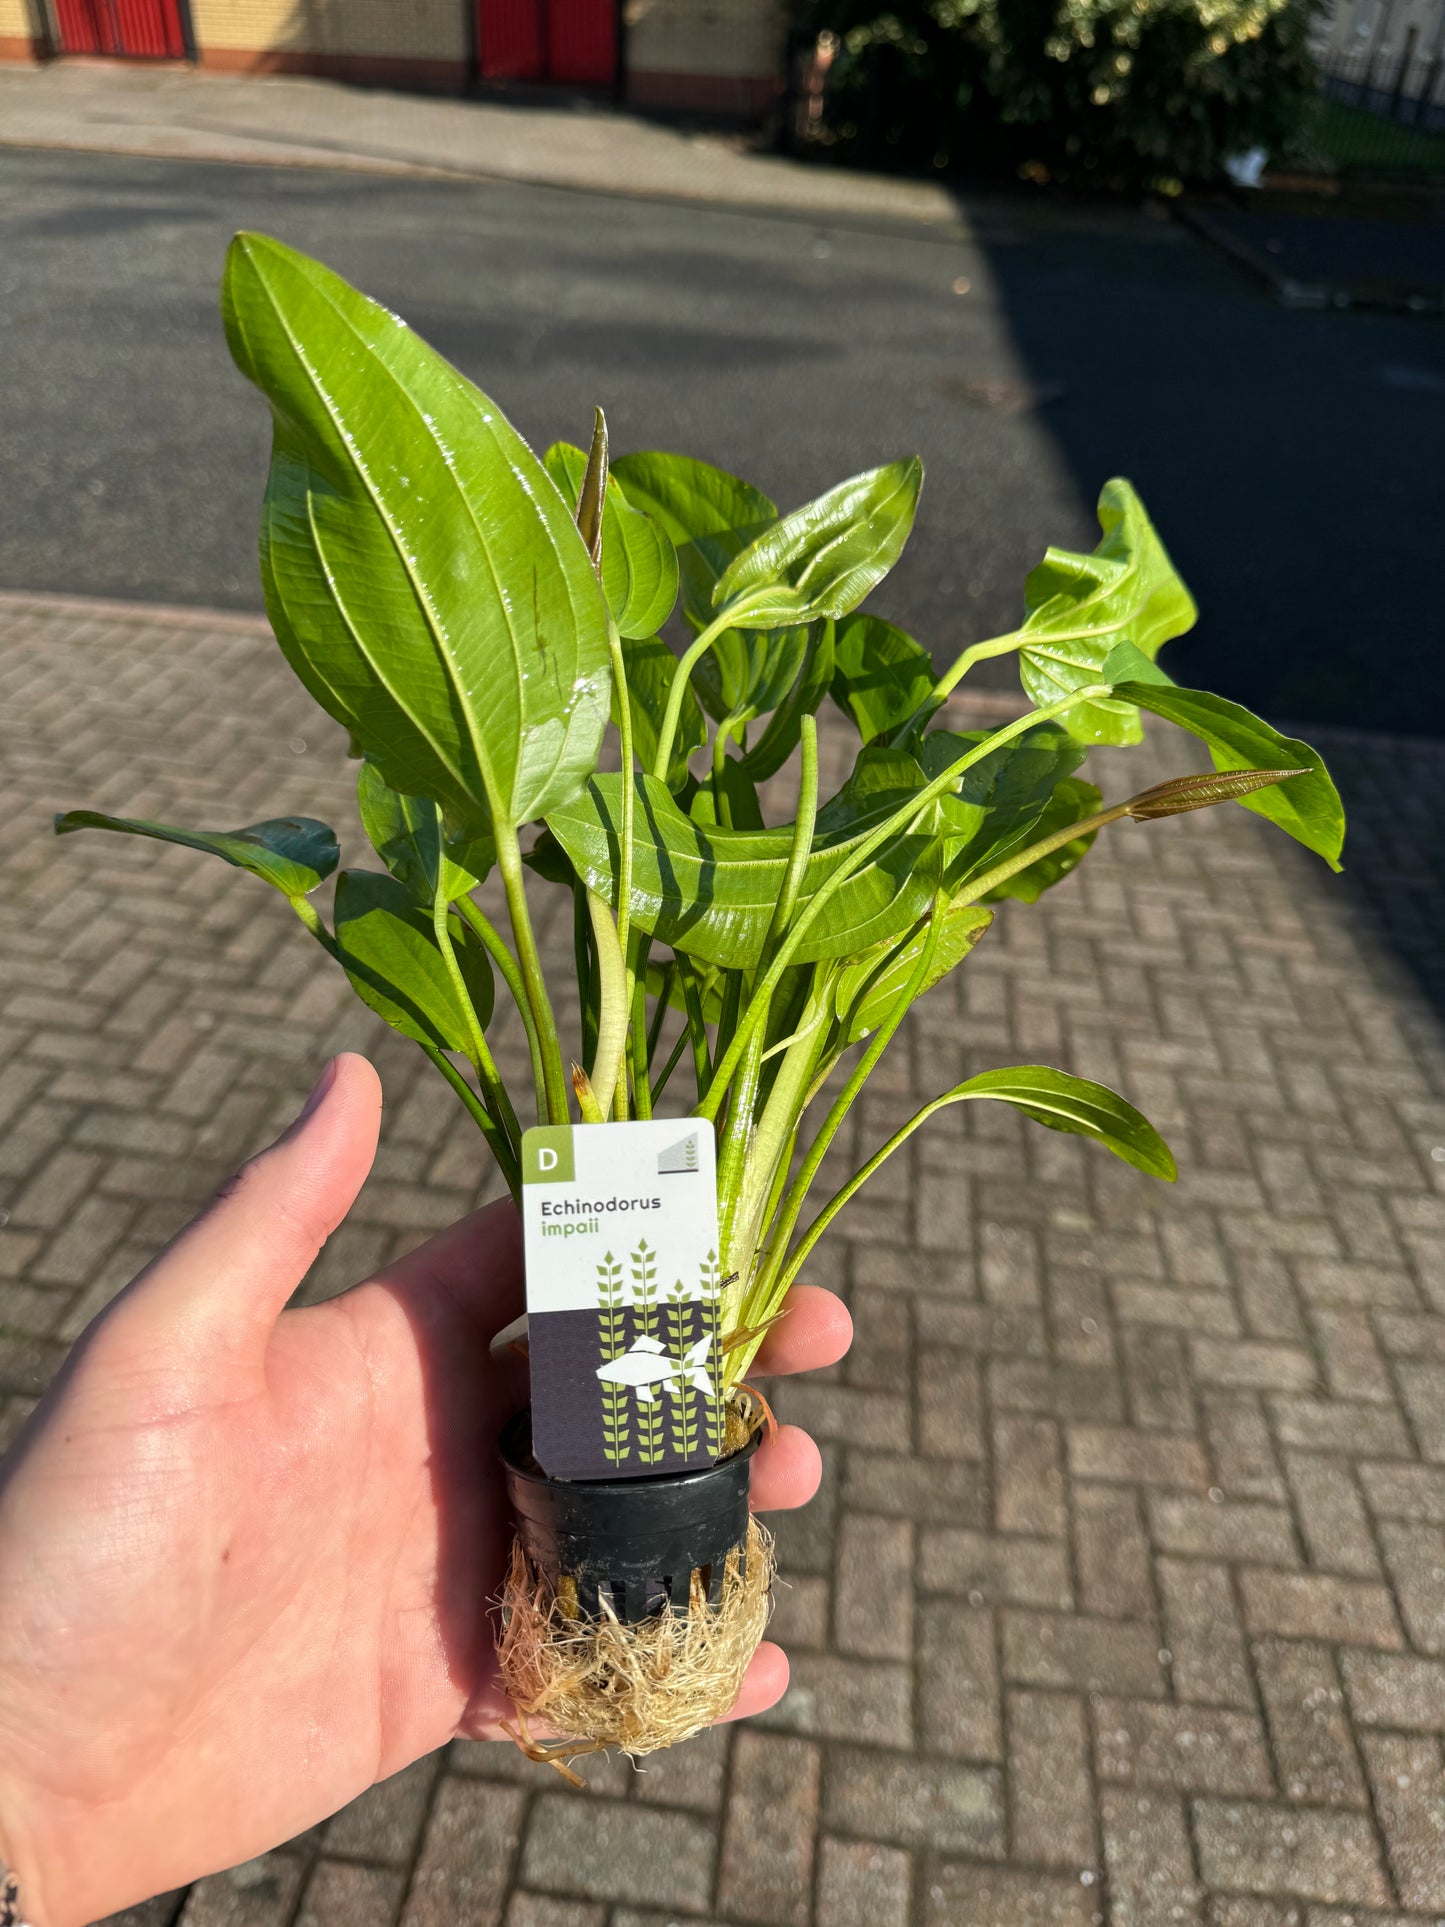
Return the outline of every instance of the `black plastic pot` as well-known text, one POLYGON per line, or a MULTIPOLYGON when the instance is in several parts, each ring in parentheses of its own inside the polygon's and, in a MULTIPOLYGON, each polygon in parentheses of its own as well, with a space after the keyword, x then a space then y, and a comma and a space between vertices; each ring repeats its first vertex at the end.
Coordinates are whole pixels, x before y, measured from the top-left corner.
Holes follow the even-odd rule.
POLYGON ((537 1468, 531 1452, 530 1412, 522 1411, 506 1427, 500 1444, 506 1483, 522 1544, 534 1566, 556 1583, 566 1579, 575 1587, 579 1613, 597 1618, 604 1593, 620 1622, 638 1623, 670 1601, 685 1609, 690 1598, 692 1572, 700 1572, 710 1602, 720 1599, 727 1555, 736 1548, 742 1558, 747 1541, 749 1467, 761 1435, 720 1464, 686 1473, 647 1478, 595 1481, 553 1481, 537 1468))

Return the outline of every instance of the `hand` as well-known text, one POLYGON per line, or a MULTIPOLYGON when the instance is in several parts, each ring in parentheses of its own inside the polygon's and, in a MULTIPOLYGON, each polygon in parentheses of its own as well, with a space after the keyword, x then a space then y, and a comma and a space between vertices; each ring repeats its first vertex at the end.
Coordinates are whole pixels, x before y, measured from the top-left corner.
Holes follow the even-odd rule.
MULTIPOLYGON (((510 1711, 498 1679, 489 1608, 500 1589, 511 1533, 495 1452, 503 1420, 525 1400, 525 1373, 489 1357, 489 1340, 523 1305, 520 1227, 510 1202, 481 1211, 337 1299, 293 1312, 282 1307, 357 1195, 375 1156, 380 1084, 366 1060, 346 1055, 330 1064, 295 1125, 241 1172, 86 1332, 0 1472, 0 1854, 19 1874, 26 1917, 38 1927, 71 1927, 258 1854, 303 1830, 455 1734, 497 1738, 510 1711)), ((800 1289, 759 1370, 801 1370, 837 1359, 851 1336, 846 1310, 829 1292, 800 1289)), ((804 1432, 785 1426, 755 1458, 751 1493, 757 1507, 797 1507, 817 1489, 819 1453, 804 1432)), ((734 1716, 768 1707, 787 1684, 783 1654, 765 1643, 751 1667, 734 1716)))

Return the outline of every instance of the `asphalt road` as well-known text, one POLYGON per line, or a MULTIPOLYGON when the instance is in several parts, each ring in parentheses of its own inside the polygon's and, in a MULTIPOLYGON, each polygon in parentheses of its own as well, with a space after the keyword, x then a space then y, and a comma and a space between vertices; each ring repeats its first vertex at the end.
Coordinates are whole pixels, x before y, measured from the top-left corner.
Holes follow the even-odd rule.
MULTIPOLYGON (((264 405, 230 367, 215 296, 227 236, 255 225, 319 255, 405 316, 493 396, 535 442, 584 437, 595 400, 608 407, 615 448, 678 447, 733 468, 791 505, 857 469, 919 449, 929 477, 915 541, 872 605, 920 634, 940 658, 1017 622, 1024 575, 1046 544, 1093 546, 1093 496, 1110 473, 1132 477, 1204 610, 1199 628, 1165 658, 1171 671, 1285 718, 1445 735, 1437 545, 1445 518, 1445 352, 1438 324, 1375 314, 1282 311, 1196 238, 1150 214, 1062 213, 1024 202, 978 204, 969 236, 869 228, 525 187, 15 151, 0 153, 0 586, 245 608, 260 605, 254 536, 269 439, 264 405)), ((981 680, 1007 680, 1007 666, 986 664, 981 680)))

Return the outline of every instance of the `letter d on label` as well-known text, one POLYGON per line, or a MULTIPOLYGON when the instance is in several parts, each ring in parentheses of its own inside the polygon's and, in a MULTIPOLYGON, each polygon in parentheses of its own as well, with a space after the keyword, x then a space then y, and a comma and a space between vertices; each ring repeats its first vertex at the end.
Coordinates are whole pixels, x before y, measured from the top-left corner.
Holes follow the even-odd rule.
POLYGON ((523 1134, 522 1172, 524 1184, 545 1183, 572 1183, 575 1178, 572 1126, 568 1125, 532 1127, 523 1134))

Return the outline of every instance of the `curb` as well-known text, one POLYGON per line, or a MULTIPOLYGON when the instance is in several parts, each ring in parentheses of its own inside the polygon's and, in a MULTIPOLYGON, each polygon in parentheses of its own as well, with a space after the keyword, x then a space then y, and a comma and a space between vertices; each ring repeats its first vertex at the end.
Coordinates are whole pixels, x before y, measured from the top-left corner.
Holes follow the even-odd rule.
POLYGON ((1176 206, 1175 217, 1253 276, 1284 307, 1303 310, 1359 308, 1421 316, 1445 315, 1445 287, 1425 288, 1402 284, 1299 279, 1280 273, 1269 256, 1216 222, 1207 209, 1180 203, 1176 206))

